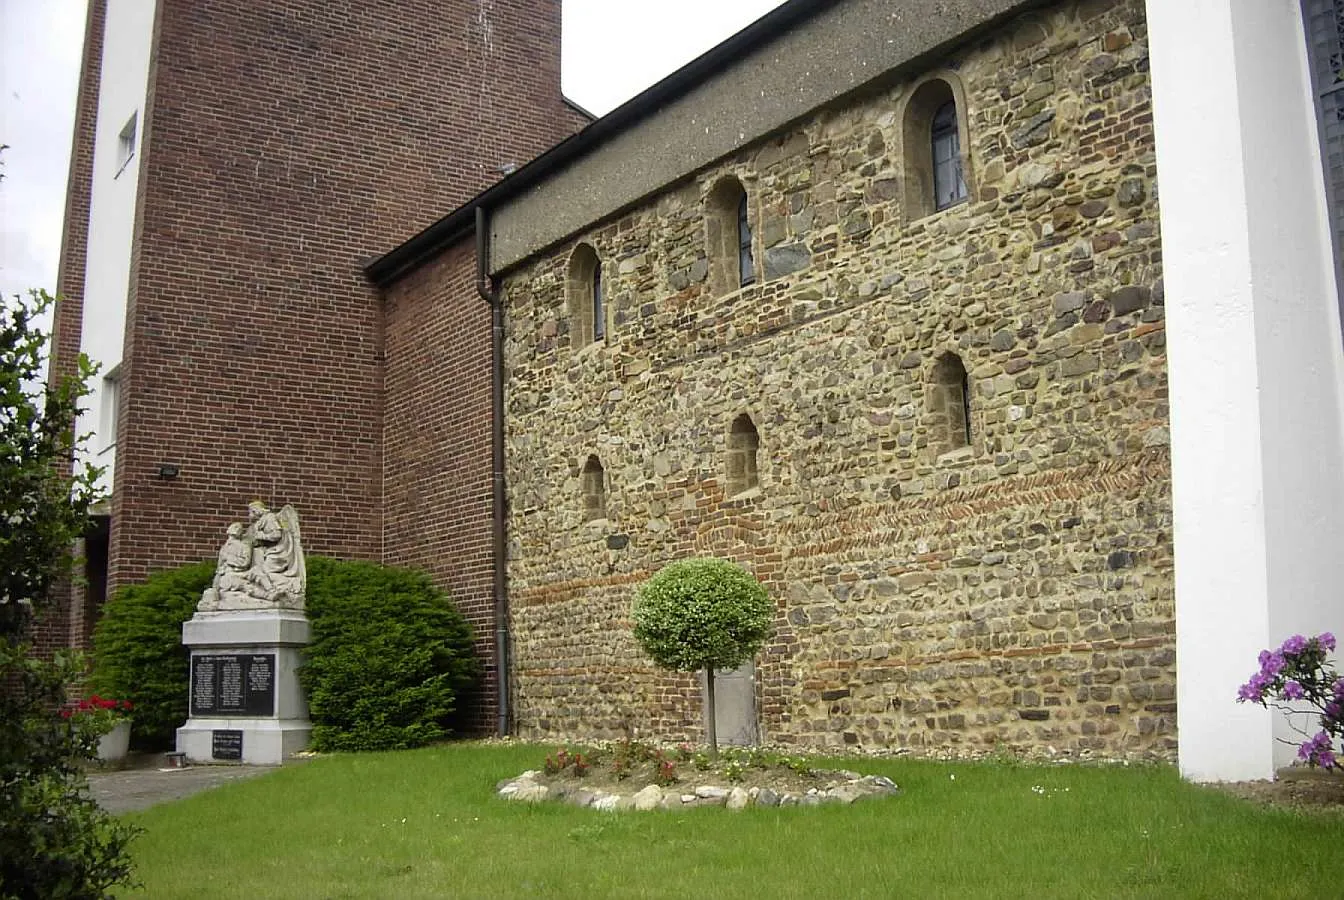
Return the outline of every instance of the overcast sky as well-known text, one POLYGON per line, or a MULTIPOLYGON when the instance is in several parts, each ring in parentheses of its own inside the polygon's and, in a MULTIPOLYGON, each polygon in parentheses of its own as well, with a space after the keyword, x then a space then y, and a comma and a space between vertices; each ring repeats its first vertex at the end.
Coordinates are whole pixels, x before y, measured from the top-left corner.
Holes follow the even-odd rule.
MULTIPOLYGON (((74 107, 87 0, 0 0, 0 142, 11 146, 3 153, 5 179, 0 184, 0 298, 33 287, 55 288, 74 107)), ((562 63, 564 94, 594 114, 603 114, 778 5, 783 0, 564 0, 562 63)))

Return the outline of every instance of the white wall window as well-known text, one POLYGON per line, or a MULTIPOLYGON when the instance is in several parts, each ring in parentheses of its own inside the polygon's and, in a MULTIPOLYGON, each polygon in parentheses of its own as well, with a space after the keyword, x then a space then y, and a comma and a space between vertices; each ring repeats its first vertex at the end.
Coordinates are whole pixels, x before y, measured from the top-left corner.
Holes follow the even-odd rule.
POLYGON ((99 436, 100 453, 110 450, 116 446, 118 428, 120 389, 120 366, 112 369, 103 379, 98 432, 99 436))
POLYGON ((121 130, 118 137, 117 163, 118 175, 125 168, 134 155, 136 149, 137 137, 138 113, 133 113, 121 130))

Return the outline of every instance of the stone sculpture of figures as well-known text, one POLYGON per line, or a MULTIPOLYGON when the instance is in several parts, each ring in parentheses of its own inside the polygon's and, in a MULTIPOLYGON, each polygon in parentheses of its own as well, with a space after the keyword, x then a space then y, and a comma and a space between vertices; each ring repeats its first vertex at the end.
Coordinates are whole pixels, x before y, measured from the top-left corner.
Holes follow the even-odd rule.
POLYGON ((199 611, 276 608, 303 609, 306 583, 306 573, 297 512, 288 504, 278 512, 270 511, 261 501, 253 501, 249 506, 249 521, 246 527, 240 522, 229 525, 226 540, 219 553, 217 567, 212 586, 205 591, 198 607, 199 611))

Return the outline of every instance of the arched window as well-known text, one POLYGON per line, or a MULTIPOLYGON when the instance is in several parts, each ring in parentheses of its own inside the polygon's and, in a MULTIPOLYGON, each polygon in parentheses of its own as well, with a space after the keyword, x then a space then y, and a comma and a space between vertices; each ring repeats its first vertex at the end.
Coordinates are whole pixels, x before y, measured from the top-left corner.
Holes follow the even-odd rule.
POLYGON ((756 278, 749 200, 744 187, 738 179, 732 176, 721 179, 714 187, 707 198, 706 219, 707 251, 711 292, 718 296, 755 282, 756 278))
POLYGON ((727 496, 735 496, 759 486, 759 478, 757 460, 759 446, 759 435, 749 415, 743 413, 733 421, 728 439, 727 472, 727 496))
POLYGON ((605 473, 599 459, 594 455, 589 455, 582 471, 581 484, 585 521, 592 521, 606 518, 606 496, 605 473))
POLYGON ((965 139, 966 121, 960 86, 952 72, 922 81, 911 93, 905 107, 902 122, 903 208, 906 219, 911 221, 951 207, 968 199, 971 193, 965 139))
POLYGON ((934 364, 927 390, 927 423, 929 427, 931 443, 939 454, 970 446, 972 442, 970 401, 971 393, 967 372, 961 358, 950 352, 942 355, 934 364))
POLYGON ((570 319, 571 343, 573 347, 579 348, 606 338, 606 316, 603 298, 600 260, 591 245, 580 243, 572 252, 569 265, 567 290, 570 319))
POLYGON ((967 194, 962 168, 958 123, 955 103, 949 101, 941 106, 933 116, 931 142, 935 208, 940 211, 965 199, 967 194))

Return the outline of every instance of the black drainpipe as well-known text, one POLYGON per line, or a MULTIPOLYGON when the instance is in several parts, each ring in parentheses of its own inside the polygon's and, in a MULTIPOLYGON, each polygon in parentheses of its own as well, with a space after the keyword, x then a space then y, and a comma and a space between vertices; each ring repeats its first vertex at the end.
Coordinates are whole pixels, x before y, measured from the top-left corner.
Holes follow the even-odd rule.
POLYGON ((502 302, 488 268, 489 245, 487 216, 483 206, 478 205, 475 210, 476 250, 476 286, 478 295, 490 305, 492 312, 492 415, 491 432, 492 437, 493 577, 497 695, 497 732, 500 737, 509 735, 508 624, 508 607, 506 573, 505 465, 504 446, 504 316, 502 302))

